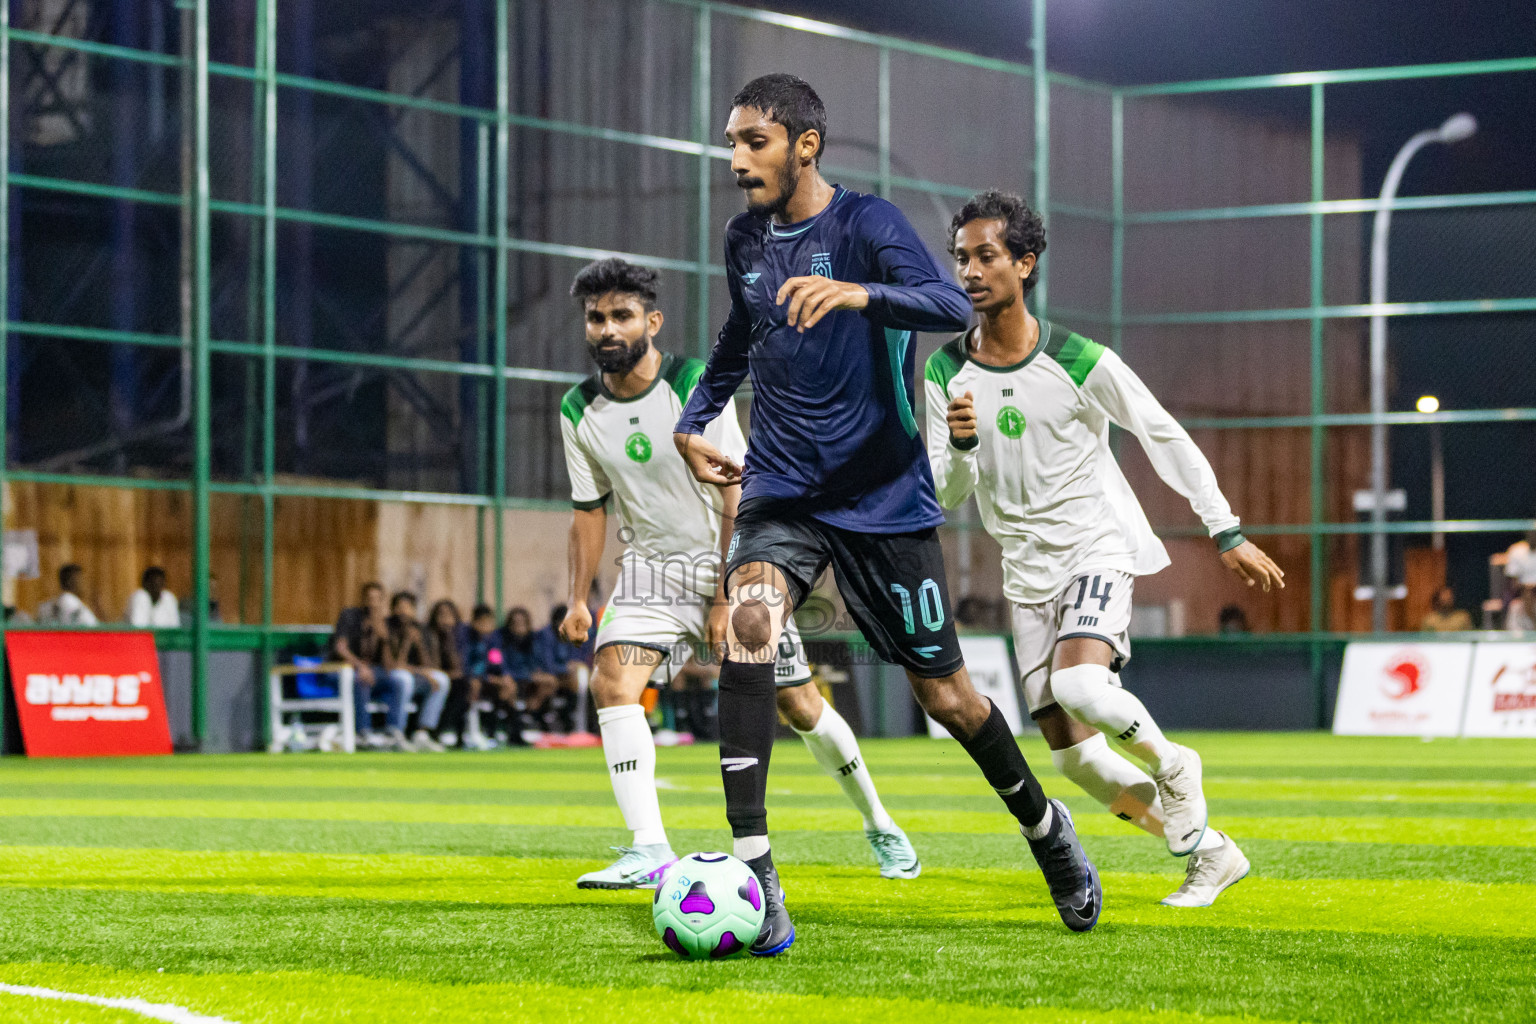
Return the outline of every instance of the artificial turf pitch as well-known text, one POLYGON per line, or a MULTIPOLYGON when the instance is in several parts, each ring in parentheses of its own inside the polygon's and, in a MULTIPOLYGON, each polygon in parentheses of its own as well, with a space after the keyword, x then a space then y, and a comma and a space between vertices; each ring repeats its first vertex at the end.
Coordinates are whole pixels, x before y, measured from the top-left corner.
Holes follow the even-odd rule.
MULTIPOLYGON (((213 756, 91 762, 0 761, 0 984, 174 1005, 232 1022, 591 1020, 606 1021, 879 1021, 1536 1020, 1536 742, 1356 739, 1294 734, 1202 734, 1180 737, 1203 752, 1212 821, 1241 842, 1254 872, 1207 910, 1158 906, 1183 873, 1157 842, 1113 818, 1055 774, 1039 741, 1025 746, 1049 793, 1064 798, 1103 877, 1106 906, 1096 931, 1072 935, 1059 922, 1023 840, 957 744, 919 739, 864 742, 864 752, 888 808, 913 838, 925 865, 918 881, 879 879, 856 815, 799 742, 779 743, 770 780, 770 829, 799 938, 780 959, 682 963, 665 950, 651 929, 649 892, 578 891, 573 881, 626 839, 599 750, 397 755, 213 756)), ((678 852, 729 847, 714 747, 659 751, 663 809, 678 852)), ((0 1021, 144 1024, 137 1012, 0 992, 0 1021)))

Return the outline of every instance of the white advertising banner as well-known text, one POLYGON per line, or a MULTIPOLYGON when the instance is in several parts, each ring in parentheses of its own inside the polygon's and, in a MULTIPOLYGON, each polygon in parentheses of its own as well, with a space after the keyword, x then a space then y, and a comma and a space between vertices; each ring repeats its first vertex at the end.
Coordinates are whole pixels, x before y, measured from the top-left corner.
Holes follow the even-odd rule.
POLYGON ((1470 680, 1462 735, 1477 737, 1536 737, 1536 643, 1502 642, 1486 642, 1477 644, 1470 680))
MULTIPOLYGON (((972 684, 978 693, 989 698, 1001 711, 1016 737, 1024 732, 1024 723, 1020 711, 1015 671, 1005 638, 996 636, 960 636, 959 643, 972 684)), ((925 715, 930 738, 949 738, 951 734, 941 725, 925 715)))
POLYGON ((1332 732, 1338 735, 1456 736, 1459 732, 1473 655, 1473 643, 1380 643, 1350 643, 1345 651, 1332 732))

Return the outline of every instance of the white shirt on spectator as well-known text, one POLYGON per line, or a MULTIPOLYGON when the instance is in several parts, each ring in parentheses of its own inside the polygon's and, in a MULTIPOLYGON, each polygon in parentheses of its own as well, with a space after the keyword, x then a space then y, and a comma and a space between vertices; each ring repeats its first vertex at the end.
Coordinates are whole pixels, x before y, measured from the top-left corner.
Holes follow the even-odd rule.
POLYGON ((40 606, 38 616, 41 623, 75 626, 95 626, 99 624, 98 619, 81 598, 71 592, 63 592, 55 599, 40 606))
POLYGON ((135 591, 131 597, 127 617, 130 624, 136 627, 172 628, 180 626, 179 606, 175 596, 168 590, 163 590, 158 600, 152 599, 148 592, 142 588, 135 591))
POLYGON ((1517 583, 1526 586, 1536 586, 1536 552, 1526 540, 1520 540, 1507 550, 1505 571, 1506 575, 1517 583))

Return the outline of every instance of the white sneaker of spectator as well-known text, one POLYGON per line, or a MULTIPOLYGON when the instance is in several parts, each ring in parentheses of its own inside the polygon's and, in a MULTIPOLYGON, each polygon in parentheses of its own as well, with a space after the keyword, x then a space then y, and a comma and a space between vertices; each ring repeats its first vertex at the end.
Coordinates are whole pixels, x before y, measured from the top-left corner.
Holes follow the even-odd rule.
POLYGON ((445 747, 434 738, 426 729, 418 728, 410 738, 411 745, 418 751, 444 752, 445 747))
POLYGON ((399 728, 390 728, 387 733, 386 749, 409 753, 414 753, 417 749, 399 728))

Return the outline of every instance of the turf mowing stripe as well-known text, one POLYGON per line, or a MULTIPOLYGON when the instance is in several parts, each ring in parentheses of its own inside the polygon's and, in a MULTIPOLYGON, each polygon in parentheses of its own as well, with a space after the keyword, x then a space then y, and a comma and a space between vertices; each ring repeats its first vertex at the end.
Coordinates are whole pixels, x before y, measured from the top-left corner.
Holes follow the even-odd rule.
MULTIPOLYGON (((185 790, 215 788, 258 800, 265 792, 347 790, 355 793, 412 791, 428 796, 480 793, 525 794, 611 793, 610 783, 601 763, 572 765, 567 771, 502 771, 472 776, 392 770, 361 771, 213 770, 168 773, 129 769, 107 772, 98 769, 23 775, 0 775, 8 786, 18 789, 84 787, 92 789, 154 789, 185 797, 185 790)), ((1536 782, 1448 782, 1429 780, 1320 780, 1293 778, 1224 777, 1207 772, 1204 791, 1210 799, 1265 801, 1295 800, 1374 803, 1536 804, 1536 782)), ((879 766, 873 768, 882 796, 993 796, 973 771, 949 774, 879 776, 879 766)), ((659 782, 663 789, 674 792, 720 793, 718 766, 711 764, 698 773, 669 772, 663 763, 659 782)), ((777 792, 838 795, 841 791, 827 775, 798 776, 779 769, 787 767, 776 762, 772 782, 777 792)), ((1048 770, 1042 777, 1048 783, 1055 778, 1069 792, 1072 785, 1048 770)))
MULTIPOLYGON (((328 853, 407 853, 428 856, 597 857, 630 838, 624 829, 522 826, 253 821, 220 819, 14 818, 7 820, 3 844, 23 846, 122 847, 154 849, 328 853)), ((1436 878, 1480 883, 1525 882, 1536 877, 1536 847, 1466 847, 1399 844, 1294 842, 1237 837, 1262 876, 1285 879, 1338 878, 1436 878)), ((926 867, 1017 868, 1029 862, 1029 852, 1017 834, 912 833, 926 867)), ((873 870, 873 857, 857 820, 844 831, 774 831, 773 844, 782 865, 815 864, 873 870)), ((1184 862, 1168 856, 1162 843, 1126 825, 1118 834, 1091 837, 1088 851, 1100 869, 1165 874, 1171 879, 1182 876, 1184 862)), ((702 850, 722 844, 721 831, 673 829, 668 832, 676 851, 702 850)))
POLYGON ((88 1004, 99 1007, 124 1010, 140 1016, 173 1024, 232 1024, 226 1018, 203 1015, 169 1003, 150 1003, 137 997, 123 998, 102 997, 61 991, 38 987, 0 983, 0 993, 37 999, 88 1004))
MULTIPOLYGON (((513 906, 646 905, 650 893, 575 889, 573 876, 602 862, 545 859, 200 852, 137 849, 0 847, 0 887, 452 903, 481 902, 513 906)), ((1105 924, 1206 926, 1525 938, 1536 937, 1536 920, 1527 910, 1536 903, 1536 884, 1461 884, 1439 880, 1249 879, 1214 907, 1185 911, 1156 904, 1178 881, 1166 875, 1104 871, 1105 924)), ((1053 920, 1055 913, 1037 873, 1016 870, 930 869, 915 883, 878 885, 867 869, 799 865, 783 873, 794 913, 833 923, 846 914, 896 923, 907 916, 999 922, 1053 920)))
MULTIPOLYGON (((638 1020, 663 1018, 683 1024, 716 1024, 725 1019, 844 1023, 853 1020, 875 1024, 910 1024, 912 1020, 935 1019, 965 1024, 995 1021, 1005 1024, 1121 1024, 1144 1021, 1154 1024, 1236 1024, 1249 1018, 1168 1011, 1103 1011, 1033 1007, 1027 1009, 914 999, 801 995, 720 988, 690 991, 659 987, 600 989, 537 983, 443 984, 314 972, 268 972, 257 974, 143 974, 80 965, 0 965, 0 977, 67 978, 69 984, 194 1002, 211 1010, 240 1015, 241 1024, 319 1024, 430 1018, 462 1024, 502 1024, 509 1020, 576 1020, 598 1024, 634 1024, 638 1020)), ((717 975, 731 969, 738 978, 771 965, 751 960, 687 966, 717 975)))
MULTIPOLYGON (((133 800, 0 798, 0 817, 210 818, 460 824, 565 825, 584 827, 615 827, 620 821, 618 810, 609 805, 573 806, 464 805, 398 802, 133 800)), ((1231 816, 1217 819, 1213 824, 1238 836, 1306 842, 1363 842, 1469 846, 1536 846, 1536 819, 1365 817, 1356 818, 1231 816)), ((902 814, 902 826, 910 832, 1003 833, 1013 831, 1012 818, 1005 813, 960 811, 909 811, 902 814)), ((773 808, 770 799, 770 829, 845 830, 855 818, 853 809, 773 808)), ((724 828, 723 812, 716 806, 667 807, 666 818, 670 827, 697 829, 724 828)), ((1125 825, 1102 814, 1082 819, 1078 831, 1084 835, 1120 834, 1125 825)))

